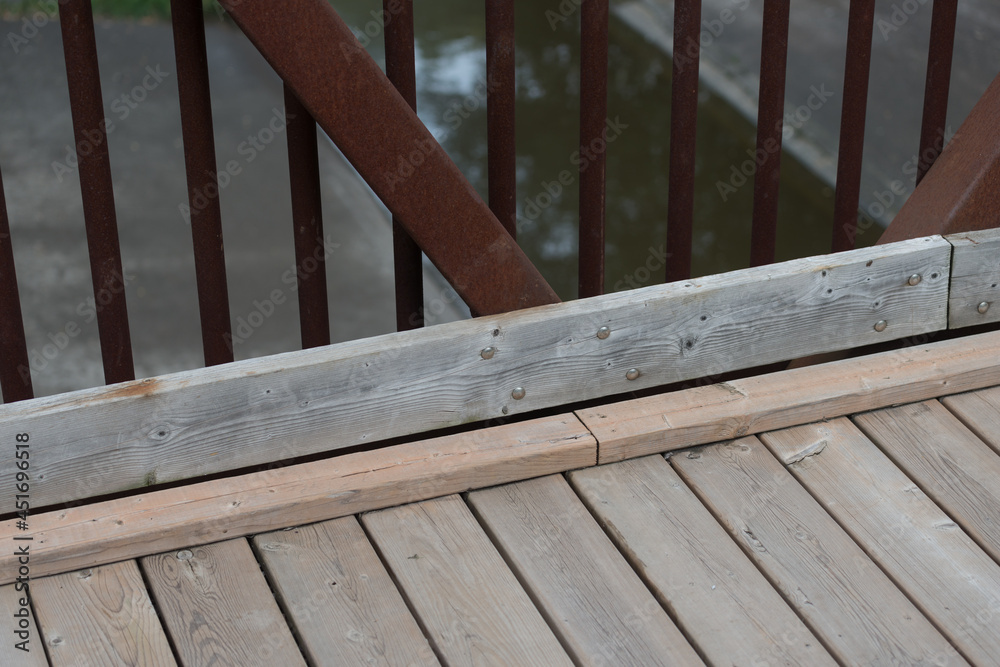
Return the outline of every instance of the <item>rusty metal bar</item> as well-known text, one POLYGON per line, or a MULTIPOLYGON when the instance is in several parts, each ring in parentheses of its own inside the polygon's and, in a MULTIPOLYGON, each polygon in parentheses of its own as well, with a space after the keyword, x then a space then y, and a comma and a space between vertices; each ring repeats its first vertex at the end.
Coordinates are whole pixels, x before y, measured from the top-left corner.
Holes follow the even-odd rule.
POLYGON ((758 167, 755 175, 751 241, 751 267, 773 263, 775 255, 779 194, 780 172, 789 20, 790 0, 765 0, 763 12, 763 30, 755 161, 758 167))
POLYGON ((863 153, 874 17, 875 0, 851 0, 849 10, 846 63, 838 158, 832 241, 832 252, 854 249, 860 198, 861 173, 863 153))
POLYGON ((933 6, 924 97, 923 116, 919 148, 918 167, 916 182, 920 183, 943 149, 945 138, 947 110, 956 24, 957 0, 934 0, 933 6))
POLYGON ((284 101, 288 147, 291 196, 301 340, 303 349, 330 344, 330 331, 326 269, 326 247, 324 242, 316 122, 286 85, 284 89, 284 101))
POLYGON ((581 7, 581 23, 580 146, 579 247, 578 294, 580 298, 604 294, 606 183, 608 44, 609 0, 583 0, 581 7))
POLYGON ((391 83, 326 0, 287 0, 279 4, 262 0, 222 0, 225 9, 294 92, 325 131, 477 315, 485 315, 556 302, 560 300, 391 83))
POLYGON ((694 210, 694 181, 698 96, 698 75, 700 56, 701 0, 674 0, 674 49, 671 108, 670 153, 666 250, 668 254, 666 273, 667 282, 683 280, 691 276, 692 234, 694 210))
MULTIPOLYGON (((414 24, 412 0, 383 0, 383 15, 385 42, 386 75, 412 110, 416 111, 416 96, 414 38, 414 24)), ((398 218, 394 214, 392 225, 393 232, 394 272, 397 330, 402 331, 424 326, 422 253, 420 248, 410 236, 398 218)))
POLYGON ((488 198, 490 209, 512 237, 516 240, 516 155, 515 132, 515 49, 514 26, 514 0, 486 0, 487 135, 488 147, 488 198))
POLYGON ((105 381, 109 384, 134 380, 134 368, 125 294, 125 281, 122 265, 109 158, 92 10, 90 0, 66 0, 60 3, 59 15, 64 51, 86 230, 105 381))
POLYGON ((1000 125, 996 122, 1000 115, 1000 75, 992 82, 940 156, 936 163, 910 197, 880 238, 879 244, 936 234, 946 234, 994 228, 997 224, 997 211, 1000 207, 1000 125))
POLYGON ((33 398, 33 390, 17 282, 7 209, 4 193, 2 174, 0 172, 0 387, 4 403, 8 403, 33 398))
POLYGON ((208 72, 204 21, 201 0, 171 0, 171 13, 177 70, 181 120, 189 203, 189 218, 192 229, 196 277, 205 364, 209 366, 234 361, 221 217, 208 72))

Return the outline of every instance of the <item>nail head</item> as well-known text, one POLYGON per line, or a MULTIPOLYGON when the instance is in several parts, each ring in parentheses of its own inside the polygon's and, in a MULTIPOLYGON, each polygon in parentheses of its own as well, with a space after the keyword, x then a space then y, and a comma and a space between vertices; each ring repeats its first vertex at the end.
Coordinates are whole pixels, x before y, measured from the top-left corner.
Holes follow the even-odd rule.
POLYGON ((985 314, 989 309, 991 303, 984 301, 979 303, 977 307, 977 311, 981 314, 985 314))
POLYGON ((513 389, 511 395, 514 400, 518 400, 523 399, 526 393, 523 387, 518 386, 513 389))
POLYGON ((879 320, 874 326, 875 331, 880 332, 884 331, 887 326, 887 322, 884 320, 879 320))
POLYGON ((496 350, 493 346, 489 346, 482 349, 481 353, 481 357, 486 360, 491 359, 494 355, 496 350))
POLYGON ((639 370, 635 368, 630 368, 626 373, 626 378, 631 381, 637 379, 640 374, 639 370))
POLYGON ((598 329, 597 333, 597 337, 602 340, 608 338, 610 334, 610 330, 607 326, 603 326, 598 329))
POLYGON ((908 282, 909 286, 914 286, 920 283, 923 277, 919 274, 914 274, 909 277, 908 282))
POLYGON ((176 556, 178 560, 189 560, 194 556, 190 550, 180 550, 176 556))

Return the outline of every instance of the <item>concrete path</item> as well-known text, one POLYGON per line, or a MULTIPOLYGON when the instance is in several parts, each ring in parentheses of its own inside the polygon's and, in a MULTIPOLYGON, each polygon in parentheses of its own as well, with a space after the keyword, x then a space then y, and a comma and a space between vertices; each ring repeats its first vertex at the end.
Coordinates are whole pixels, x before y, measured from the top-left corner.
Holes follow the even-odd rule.
MULTIPOLYGON (((869 93, 860 206, 886 225, 914 188, 932 7, 932 0, 877 0, 869 93), (906 194, 898 197, 890 190, 894 181, 906 194)), ((795 136, 785 146, 831 185, 835 182, 847 36, 848 0, 794 0, 791 7, 786 85, 786 120, 795 130, 795 136)), ((702 58, 700 72, 703 86, 718 93, 756 124, 763 3, 756 0, 703 0, 702 58)), ((946 132, 950 139, 1000 69, 1000 8, 994 0, 960 0, 946 132)), ((616 14, 652 42, 672 53, 673 0, 625 0, 615 6, 616 14)), ((876 226, 866 233, 881 233, 876 226)))
MULTIPOLYGON (((14 21, 0 21, 0 154, 36 395, 45 395, 104 383, 97 333, 60 31, 55 21, 34 30, 14 21)), ((109 141, 136 371, 141 378, 203 365, 190 229, 179 207, 187 202, 172 36, 168 24, 98 21, 96 30, 106 114, 110 120, 109 141)), ((230 26, 210 22, 207 34, 218 165, 236 160, 240 174, 222 182, 221 199, 231 308, 238 360, 300 348, 290 204, 281 82, 241 32, 230 26)), ((386 211, 337 150, 324 137, 320 149, 332 333, 335 342, 395 331, 390 223, 386 211)), ((424 278, 429 322, 436 323, 468 315, 450 287, 430 268, 424 278)))

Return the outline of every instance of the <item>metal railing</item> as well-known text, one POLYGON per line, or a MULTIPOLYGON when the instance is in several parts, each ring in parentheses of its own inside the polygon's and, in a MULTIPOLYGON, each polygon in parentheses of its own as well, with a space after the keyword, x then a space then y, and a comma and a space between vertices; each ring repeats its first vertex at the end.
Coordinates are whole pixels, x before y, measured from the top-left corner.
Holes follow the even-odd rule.
MULTIPOLYGON (((415 113, 413 0, 385 0, 386 71, 385 75, 326 0, 222 0, 221 4, 285 82, 291 190, 296 263, 319 262, 316 270, 298 271, 302 346, 313 347, 330 343, 316 131, 321 126, 393 213, 397 326, 400 330, 423 326, 421 251, 427 254, 476 314, 488 314, 559 301, 556 295, 515 242, 514 0, 486 0, 487 90, 489 207, 482 201, 415 113), (395 169, 418 148, 421 162, 401 177, 395 169)), ((90 0, 59 0, 75 139, 93 145, 93 151, 78 156, 94 293, 111 296, 97 314, 106 383, 135 379, 124 291, 110 288, 122 271, 90 0)), ((234 360, 201 0, 170 0, 205 365, 216 365, 234 360)), ((675 0, 674 44, 691 44, 685 63, 673 62, 666 280, 690 278, 694 193, 701 0, 675 0)), ((755 176, 750 264, 770 264, 775 255, 790 0, 765 0, 756 147, 777 156, 761 165, 755 176)), ((833 252, 855 247, 875 0, 851 0, 832 247, 833 252)), ((601 143, 607 114, 609 0, 581 0, 580 147, 601 143)), ((7 214, 0 181, 0 379, 5 403, 33 397, 7 214)), ((934 140, 944 132, 958 0, 934 0, 920 147, 920 179, 926 175, 939 154, 934 140)), ((580 169, 579 296, 601 295, 604 286, 605 150, 580 169)), ((890 230, 893 240, 925 233, 927 225, 905 223, 920 200, 959 197, 945 175, 932 172, 935 192, 921 199, 922 185, 890 230)), ((961 152, 992 142, 991 153, 978 162, 976 187, 985 188, 996 178, 997 130, 964 136, 961 152)), ((1000 90, 995 82, 971 118, 985 127, 991 110, 1000 109, 1000 90)), ((949 162, 957 170, 964 159, 961 153, 949 162)))

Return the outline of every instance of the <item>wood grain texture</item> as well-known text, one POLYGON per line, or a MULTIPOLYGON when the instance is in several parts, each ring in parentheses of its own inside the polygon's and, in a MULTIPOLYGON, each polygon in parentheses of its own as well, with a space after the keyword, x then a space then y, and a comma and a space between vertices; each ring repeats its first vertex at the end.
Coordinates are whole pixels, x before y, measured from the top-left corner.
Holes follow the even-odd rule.
POLYGON ((0 665, 14 667, 48 667, 48 662, 45 655, 42 637, 38 631, 33 612, 28 603, 26 592, 21 587, 11 584, 0 587, 0 635, 3 639, 0 645, 0 665), (16 616, 22 609, 26 611, 26 617, 16 616))
POLYGON ((442 661, 451 665, 571 665, 570 660, 549 627, 460 497, 449 497, 363 514, 361 520, 409 603, 442 661))
POLYGON ((141 563, 164 624, 171 637, 179 658, 186 665, 220 665, 272 667, 276 665, 305 666, 303 658, 246 540, 241 538, 204 546, 146 557, 141 563))
POLYGON ((1000 611, 1000 567, 846 417, 831 422, 801 426, 760 436, 768 447, 852 537, 960 651, 973 664, 990 664, 1000 656, 1000 639, 995 618, 1000 611))
POLYGON ((583 665, 701 665, 702 661, 662 607, 610 541, 562 476, 556 475, 469 493, 469 502, 506 560, 527 588, 576 663, 583 665))
MULTIPOLYGON (((501 483, 593 465, 596 459, 596 442, 573 415, 562 415, 410 443, 262 472, 167 489, 136 496, 33 515, 32 576, 36 576, 182 548, 275 529, 329 519, 501 483)), ((0 553, 0 584, 13 582, 17 566, 11 550, 0 553)), ((19 532, 13 520, 0 523, 0 539, 7 543, 19 532)))
POLYGON ((992 447, 1000 455, 1000 387, 992 387, 982 390, 942 397, 940 402, 950 411, 957 416, 962 423, 978 437, 992 447))
POLYGON ((568 473, 569 481, 601 525, 707 661, 712 664, 837 665, 822 645, 662 457, 658 455, 568 473))
MULTIPOLYGON (((476 319, 0 406, 0 442, 12 442, 15 433, 28 432, 33 445, 32 472, 46 482, 33 485, 32 501, 39 506, 189 478, 471 422, 510 415, 828 351, 910 336, 946 328, 947 290, 951 245, 938 236, 830 255, 814 257, 698 279, 476 319), (906 284, 912 272, 925 276, 917 287, 906 284), (521 386, 526 392, 522 400, 512 400, 512 389, 521 386), (890 323, 881 334, 872 328, 879 319, 890 323), (630 367, 641 371, 636 381, 625 378, 630 367), (603 325, 612 331, 604 340, 595 335, 603 325), (496 351, 488 360, 480 353, 488 346, 496 351)), ((13 469, 0 467, 0 506, 13 506, 13 469)))
POLYGON ((853 420, 894 462, 911 479, 946 512, 981 546, 1000 563, 1000 457, 937 401, 927 401, 858 415, 853 420))
POLYGON ((598 440, 601 463, 704 444, 897 404, 995 385, 1000 377, 1000 333, 993 332, 844 360, 580 410, 578 416, 598 440))
POLYGON ((439 665, 435 655, 355 517, 351 516, 331 521, 254 536, 253 543, 278 598, 298 637, 307 659, 314 665, 439 665))
POLYGON ((124 561, 115 564, 32 580, 31 591, 39 626, 53 667, 85 665, 158 665, 171 666, 177 664, 155 611, 135 561, 124 561))
POLYGON ((826 512, 755 437, 746 437, 727 444, 715 445, 675 455, 670 460, 685 481, 815 633, 835 657, 844 664, 966 665, 950 644, 826 512))
POLYGON ((949 328, 956 328, 1000 321, 1000 228, 945 236, 953 246, 952 269, 949 298, 949 328), (982 301, 990 305, 986 313, 979 313, 977 307, 982 301))

